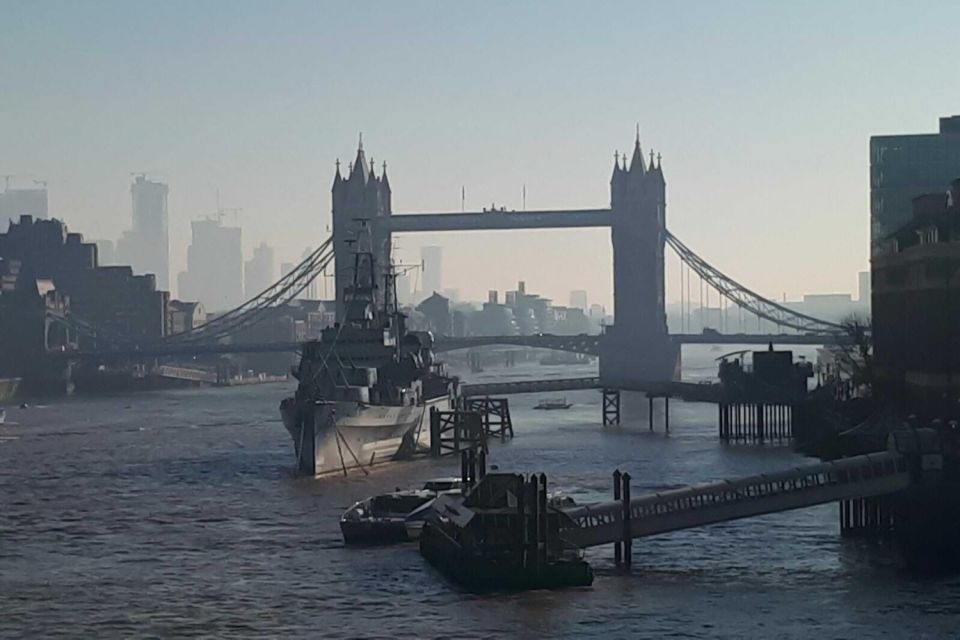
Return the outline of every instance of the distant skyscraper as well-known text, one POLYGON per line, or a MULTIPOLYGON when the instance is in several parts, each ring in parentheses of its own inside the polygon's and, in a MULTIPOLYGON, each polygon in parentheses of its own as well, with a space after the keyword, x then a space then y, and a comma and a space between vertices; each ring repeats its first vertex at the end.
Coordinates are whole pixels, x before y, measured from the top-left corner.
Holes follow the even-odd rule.
POLYGON ((136 273, 155 273, 158 289, 169 290, 169 251, 167 202, 168 198, 168 186, 162 183, 150 181, 143 174, 137 176, 131 187, 132 209, 132 228, 124 233, 117 243, 116 256, 118 263, 131 265, 136 273))
POLYGON ((871 299, 871 271, 858 272, 858 301, 863 302, 870 303, 871 299))
POLYGON ((574 290, 570 292, 570 307, 585 310, 588 308, 587 292, 584 290, 574 290))
POLYGON ((871 236, 872 247, 871 256, 875 253, 878 243, 912 218, 912 199, 924 193, 946 192, 946 185, 960 176, 960 116, 940 118, 939 133, 923 134, 873 136, 870 140, 871 236))
POLYGON ((412 303, 411 284, 409 275, 405 273, 401 273, 396 276, 396 281, 397 296, 398 300, 401 305, 409 305, 412 303))
POLYGON ((187 270, 178 275, 178 296, 181 300, 200 301, 208 311, 216 312, 230 310, 243 302, 243 264, 240 228, 222 226, 220 219, 205 219, 191 222, 192 242, 188 248, 187 270))
POLYGON ((428 297, 435 292, 439 293, 442 289, 442 248, 438 246, 425 246, 421 248, 421 257, 423 264, 423 297, 428 297))
MULTIPOLYGON (((319 275, 312 281, 311 281, 301 293, 299 297, 300 299, 309 300, 314 300, 318 299, 318 291, 320 280, 323 276, 319 275)), ((311 247, 307 247, 302 254, 302 260, 308 258, 315 249, 311 247)))
POLYGON ((17 219, 22 215, 29 215, 36 219, 45 219, 48 215, 48 197, 46 187, 37 189, 5 189, 0 195, 0 220, 17 219))
POLYGON ((244 263, 244 278, 245 298, 250 299, 267 289, 275 281, 274 249, 262 241, 259 246, 255 247, 251 259, 244 263))
POLYGON ((96 244, 98 249, 98 261, 99 265, 111 265, 115 264, 115 250, 114 243, 109 240, 92 240, 90 241, 96 244))

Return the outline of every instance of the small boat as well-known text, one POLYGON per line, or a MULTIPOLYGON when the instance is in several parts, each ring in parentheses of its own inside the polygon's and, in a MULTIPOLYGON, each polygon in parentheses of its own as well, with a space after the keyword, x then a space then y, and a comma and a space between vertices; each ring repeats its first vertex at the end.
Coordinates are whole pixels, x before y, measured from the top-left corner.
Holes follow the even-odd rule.
POLYGON ((569 409, 573 405, 567 401, 565 397, 563 398, 547 399, 543 399, 533 408, 539 410, 554 410, 569 409))
POLYGON ((356 503, 347 510, 340 519, 340 526, 346 545, 387 545, 417 540, 423 527, 425 520, 431 515, 433 502, 440 495, 459 495, 462 487, 461 479, 440 479, 426 482, 422 489, 408 490, 401 490, 371 497, 356 503))

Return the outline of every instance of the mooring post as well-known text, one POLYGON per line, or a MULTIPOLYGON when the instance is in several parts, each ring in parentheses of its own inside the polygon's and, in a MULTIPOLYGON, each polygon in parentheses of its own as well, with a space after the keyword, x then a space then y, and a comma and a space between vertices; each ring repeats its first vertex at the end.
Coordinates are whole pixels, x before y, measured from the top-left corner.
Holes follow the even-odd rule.
POLYGON ((756 422, 756 438, 761 444, 764 443, 765 408, 765 405, 761 403, 756 405, 756 413, 757 417, 756 422))
POLYGON ((528 567, 529 561, 529 525, 527 513, 528 497, 528 488, 526 479, 521 473, 515 476, 515 482, 519 485, 517 493, 517 509, 519 533, 519 541, 521 565, 525 570, 528 567))
POLYGON ((464 411, 457 409, 453 415, 453 423, 454 441, 453 446, 455 451, 459 451, 461 449, 460 445, 461 437, 461 431, 463 428, 463 421, 464 411))
POLYGON ((632 543, 631 532, 630 497, 631 493, 630 486, 630 473, 623 473, 621 477, 622 485, 623 525, 623 557, 624 565, 629 568, 632 564, 632 543))
POLYGON ((539 487, 540 515, 541 521, 539 527, 541 533, 539 537, 541 543, 539 565, 541 570, 546 567, 548 556, 548 543, 549 533, 547 483, 547 477, 545 473, 541 473, 539 487))
MULTIPOLYGON (((613 496, 615 501, 621 500, 621 490, 622 486, 621 479, 621 473, 618 469, 613 472, 613 496)), ((620 566, 622 563, 621 541, 614 541, 614 558, 616 566, 620 566)))
POLYGON ((649 430, 653 431, 654 425, 654 408, 653 404, 654 400, 652 395, 648 395, 649 417, 649 430))
POLYGON ((439 457, 441 454, 440 422, 437 407, 431 407, 429 416, 430 424, 430 452, 432 457, 439 457))
POLYGON ((669 416, 669 396, 664 396, 665 421, 665 432, 669 432, 670 427, 669 416))

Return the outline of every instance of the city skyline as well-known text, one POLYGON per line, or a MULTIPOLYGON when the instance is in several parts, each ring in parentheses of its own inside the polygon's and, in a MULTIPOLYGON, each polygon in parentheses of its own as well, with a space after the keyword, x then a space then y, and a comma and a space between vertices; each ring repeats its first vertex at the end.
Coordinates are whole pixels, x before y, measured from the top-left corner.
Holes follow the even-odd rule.
MULTIPOLYGON (((722 8, 702 3, 665 7, 610 4, 591 17, 572 4, 554 4, 549 28, 530 8, 495 5, 482 12, 462 7, 437 15, 424 3, 384 9, 372 24, 347 7, 331 21, 312 3, 289 2, 272 11, 244 2, 223 13, 208 5, 193 6, 189 24, 178 19, 185 4, 169 3, 156 9, 149 30, 109 2, 84 4, 46 3, 19 8, 0 30, 4 53, 35 47, 43 51, 3 73, 9 96, 3 107, 6 122, 29 121, 32 127, 10 131, 2 172, 43 177, 50 182, 50 213, 91 238, 113 239, 129 220, 128 173, 142 170, 170 186, 171 274, 184 269, 191 221, 215 210, 218 189, 226 203, 243 208, 244 256, 262 240, 276 248, 278 260, 293 261, 302 252, 304 230, 315 229, 314 245, 327 233, 334 160, 349 161, 361 130, 376 164, 388 160, 396 211, 459 211, 463 193, 467 209, 496 206, 538 208, 608 205, 612 152, 626 150, 638 120, 644 147, 663 154, 670 228, 707 259, 766 296, 795 299, 809 292, 855 292, 856 274, 867 267, 869 203, 868 147, 870 135, 936 131, 937 118, 951 114, 960 91, 948 83, 951 57, 943 52, 956 6, 944 3, 920 15, 898 6, 875 13, 868 3, 807 3, 802 9, 741 2, 722 8), (875 46, 875 39, 909 26, 923 30, 932 46, 891 51, 875 46), (892 83, 906 95, 937 96, 923 105, 885 99, 892 83), (431 54, 456 42, 460 48, 456 62, 431 54), (509 106, 481 110, 491 95, 509 95, 509 106), (393 56, 357 47, 372 36, 393 56), (570 43, 563 51, 545 45, 562 38, 570 43), (110 97, 125 88, 123 108, 110 97), (488 77, 481 90, 467 79, 488 77)), ((421 245, 442 245, 446 254, 444 279, 466 298, 483 300, 485 291, 540 274, 521 273, 522 252, 535 253, 544 265, 543 290, 557 300, 573 288, 589 289, 593 298, 611 307, 610 242, 604 230, 424 235, 404 240, 398 257, 416 261, 421 245), (491 244, 498 247, 482 283, 471 277, 470 265, 489 256, 491 244)), ((667 299, 678 295, 669 260, 667 299)))

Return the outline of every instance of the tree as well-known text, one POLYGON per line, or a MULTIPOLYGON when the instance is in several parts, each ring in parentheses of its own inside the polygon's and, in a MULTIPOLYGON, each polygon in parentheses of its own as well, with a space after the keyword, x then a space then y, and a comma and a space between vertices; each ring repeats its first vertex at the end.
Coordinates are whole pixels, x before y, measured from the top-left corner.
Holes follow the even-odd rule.
POLYGON ((838 373, 844 373, 848 375, 855 386, 865 386, 871 389, 874 381, 874 372, 872 348, 872 323, 870 318, 854 314, 845 319, 840 323, 844 330, 842 334, 846 339, 834 349, 834 353, 838 373))

